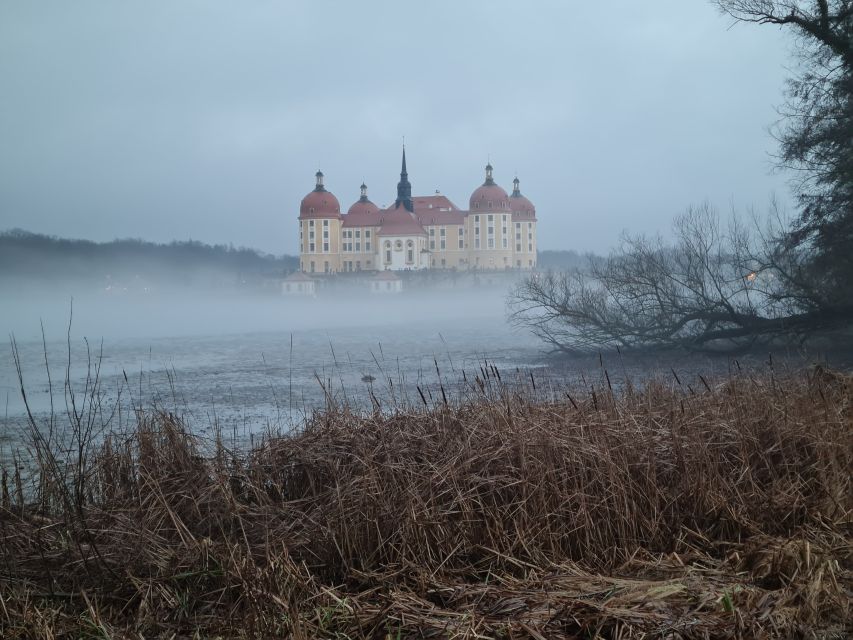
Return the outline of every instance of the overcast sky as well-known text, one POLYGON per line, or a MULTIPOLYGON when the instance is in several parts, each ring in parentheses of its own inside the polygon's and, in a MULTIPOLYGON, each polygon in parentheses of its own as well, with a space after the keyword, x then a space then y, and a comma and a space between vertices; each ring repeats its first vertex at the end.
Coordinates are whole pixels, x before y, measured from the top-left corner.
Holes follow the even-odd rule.
POLYGON ((295 253, 299 201, 312 187, 318 165, 344 210, 358 198, 358 185, 365 179, 372 200, 380 205, 394 201, 402 139, 405 135, 410 178, 416 196, 440 190, 465 209, 490 157, 497 182, 509 190, 516 170, 524 192, 538 208, 540 249, 608 250, 621 230, 665 232, 672 217, 690 204, 708 199, 722 208, 764 207, 773 193, 790 202, 785 176, 772 173, 773 138, 767 133, 782 99, 789 49, 786 34, 770 27, 734 25, 704 0, 529 1, 199 1, 12 1, 0 3, 0 230, 18 227, 36 232, 101 240, 132 236, 155 241, 189 239, 249 246, 277 254, 295 253))

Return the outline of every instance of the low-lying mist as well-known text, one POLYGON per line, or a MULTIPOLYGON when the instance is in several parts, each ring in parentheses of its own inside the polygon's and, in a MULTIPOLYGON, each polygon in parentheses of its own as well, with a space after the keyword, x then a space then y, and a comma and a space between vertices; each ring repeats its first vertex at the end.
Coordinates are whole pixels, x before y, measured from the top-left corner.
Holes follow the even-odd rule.
POLYGON ((322 329, 339 332, 355 327, 403 326, 414 323, 421 325, 435 323, 436 329, 450 330, 475 321, 504 322, 506 289, 498 287, 457 290, 410 291, 389 295, 356 292, 348 295, 332 294, 309 299, 281 296, 274 288, 267 291, 241 291, 235 288, 151 287, 106 287, 95 291, 88 282, 67 281, 46 286, 38 282, 18 283, 14 289, 0 288, 3 312, 0 316, 0 331, 21 341, 42 340, 42 324, 47 341, 64 340, 71 319, 71 336, 110 340, 265 332, 285 332, 322 329))

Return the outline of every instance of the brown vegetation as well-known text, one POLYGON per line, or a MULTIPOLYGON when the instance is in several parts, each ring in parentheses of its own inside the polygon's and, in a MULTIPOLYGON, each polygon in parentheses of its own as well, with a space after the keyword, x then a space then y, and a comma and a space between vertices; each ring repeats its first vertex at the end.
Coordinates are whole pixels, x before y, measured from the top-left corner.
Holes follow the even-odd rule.
POLYGON ((359 416, 337 407, 315 415, 296 436, 271 438, 247 452, 228 451, 220 441, 208 447, 168 413, 141 415, 134 434, 111 437, 70 479, 43 457, 31 501, 12 469, 4 476, 0 529, 0 635, 6 638, 132 637, 459 638, 585 638, 850 637, 853 545, 851 538, 853 444, 849 386, 823 373, 809 377, 740 376, 697 385, 701 392, 660 381, 621 391, 565 394, 563 402, 532 400, 533 391, 476 382, 482 394, 458 407, 443 405, 428 410, 359 416))

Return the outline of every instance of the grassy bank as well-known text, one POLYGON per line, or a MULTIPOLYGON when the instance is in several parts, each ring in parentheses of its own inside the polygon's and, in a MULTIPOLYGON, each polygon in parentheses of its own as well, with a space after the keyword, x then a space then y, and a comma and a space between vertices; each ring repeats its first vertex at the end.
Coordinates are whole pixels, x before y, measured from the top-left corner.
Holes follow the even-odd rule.
POLYGON ((0 533, 0 630, 5 638, 293 637, 298 638, 583 638, 850 637, 853 546, 851 538, 853 443, 850 387, 843 377, 825 373, 785 377, 742 374, 689 388, 666 380, 620 391, 570 392, 561 402, 545 402, 519 388, 486 388, 461 406, 441 405, 425 410, 359 417, 338 406, 316 415, 292 438, 272 438, 243 453, 199 440, 169 414, 141 414, 134 433, 110 438, 71 472, 52 455, 46 442, 33 447, 41 463, 32 492, 17 484, 14 468, 4 472, 0 533))

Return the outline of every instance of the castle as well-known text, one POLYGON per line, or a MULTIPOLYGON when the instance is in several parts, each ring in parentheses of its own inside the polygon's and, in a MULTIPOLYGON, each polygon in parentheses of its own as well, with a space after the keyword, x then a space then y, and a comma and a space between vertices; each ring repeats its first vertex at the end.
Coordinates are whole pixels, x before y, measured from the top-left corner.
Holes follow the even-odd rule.
POLYGON ((518 177, 513 180, 514 189, 510 195, 494 181, 491 163, 485 167, 485 182, 471 194, 468 210, 461 210, 444 195, 414 196, 408 177, 404 147, 401 173, 394 205, 382 210, 368 199, 366 184, 361 184, 361 197, 342 215, 338 199, 324 187, 324 175, 320 170, 316 174, 316 186, 301 202, 299 220, 300 268, 304 274, 329 274, 341 272, 434 269, 482 270, 535 269, 537 252, 535 207, 520 191, 518 177))

